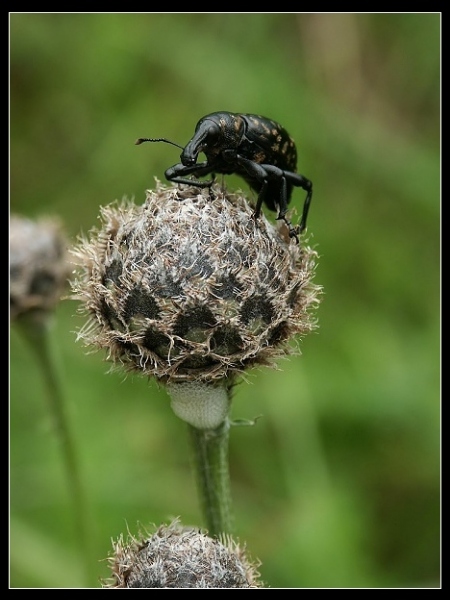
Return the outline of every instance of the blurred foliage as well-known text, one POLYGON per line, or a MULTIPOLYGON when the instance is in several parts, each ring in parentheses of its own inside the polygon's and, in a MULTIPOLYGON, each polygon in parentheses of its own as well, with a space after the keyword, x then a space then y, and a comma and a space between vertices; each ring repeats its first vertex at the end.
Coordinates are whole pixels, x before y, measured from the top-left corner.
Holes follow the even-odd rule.
MULTIPOLYGON (((439 587, 440 581, 440 13, 374 13, 156 14, 10 13, 10 211, 28 216, 57 215, 63 219, 72 239, 98 224, 99 207, 127 195, 142 203, 145 190, 180 158, 178 150, 166 144, 134 147, 137 136, 165 137, 185 145, 201 115, 220 110, 259 113, 281 121, 298 143, 299 171, 315 183, 308 229, 320 254, 316 282, 324 286, 318 332, 301 342, 302 355, 280 363, 280 371, 253 372, 236 390, 232 417, 249 419, 262 414, 255 426, 231 431, 231 469, 237 536, 261 562, 262 578, 273 588, 439 587)), ((87 354, 74 333, 84 322, 69 299, 60 305, 54 317, 52 336, 81 457, 92 513, 92 538, 97 552, 99 578, 108 575, 105 559, 118 535, 180 516, 183 523, 203 526, 189 462, 189 440, 183 423, 172 414, 166 394, 153 381, 112 373, 102 354, 87 354)), ((29 349, 12 323, 10 336, 10 587, 83 587, 62 465, 47 406, 43 381, 29 349)), ((291 206, 300 214, 304 192, 296 189, 291 206)), ((226 185, 246 189, 243 180, 228 176, 226 185)))

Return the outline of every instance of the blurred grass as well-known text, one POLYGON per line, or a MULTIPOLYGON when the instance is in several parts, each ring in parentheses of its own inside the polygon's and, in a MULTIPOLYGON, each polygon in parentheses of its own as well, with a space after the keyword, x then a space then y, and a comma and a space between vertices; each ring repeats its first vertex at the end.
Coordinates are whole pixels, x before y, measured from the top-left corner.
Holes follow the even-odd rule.
MULTIPOLYGON (((99 207, 127 195, 142 203, 145 191, 179 158, 179 151, 168 145, 135 147, 138 136, 165 137, 185 145, 201 115, 218 110, 259 113, 279 120, 297 141, 300 171, 315 183, 308 230, 321 256, 316 280, 326 291, 318 314, 320 331, 301 342, 302 356, 280 363, 281 371, 260 371, 238 387, 232 411, 235 418, 262 416, 255 426, 231 431, 231 470, 238 536, 262 562, 262 577, 271 587, 438 587, 440 576, 440 14, 271 14, 27 14, 11 13, 10 18, 10 211, 32 217, 50 213, 62 216, 72 240, 98 223, 99 207)), ((158 524, 180 514, 182 522, 202 526, 189 460, 189 443, 184 426, 171 412, 166 394, 150 381, 109 373, 102 354, 87 355, 73 333, 83 322, 69 299, 58 308, 51 333, 61 361, 68 404, 78 441, 92 509, 92 531, 100 578, 109 575, 104 560, 118 534, 137 530, 137 522, 158 524)), ((41 377, 29 350, 12 324, 10 338, 10 584, 14 588, 83 586, 62 466, 51 424, 41 377)), ((291 205, 300 213, 304 194, 297 189, 291 205)), ((241 179, 227 177, 227 186, 245 188, 241 179)))

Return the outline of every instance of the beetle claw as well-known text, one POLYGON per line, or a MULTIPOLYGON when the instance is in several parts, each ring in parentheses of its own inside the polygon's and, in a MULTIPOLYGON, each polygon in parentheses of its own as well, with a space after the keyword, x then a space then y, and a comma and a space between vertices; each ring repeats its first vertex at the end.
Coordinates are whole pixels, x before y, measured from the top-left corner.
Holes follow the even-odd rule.
POLYGON ((295 228, 291 226, 289 228, 289 234, 290 238, 294 238, 297 244, 299 244, 299 236, 298 238, 299 232, 299 228, 297 227, 295 228))
POLYGON ((290 238, 294 238, 297 244, 299 244, 299 238, 300 230, 298 226, 294 227, 291 223, 286 217, 285 215, 279 214, 276 220, 280 220, 284 221, 284 222, 288 228, 289 232, 289 236, 290 238))

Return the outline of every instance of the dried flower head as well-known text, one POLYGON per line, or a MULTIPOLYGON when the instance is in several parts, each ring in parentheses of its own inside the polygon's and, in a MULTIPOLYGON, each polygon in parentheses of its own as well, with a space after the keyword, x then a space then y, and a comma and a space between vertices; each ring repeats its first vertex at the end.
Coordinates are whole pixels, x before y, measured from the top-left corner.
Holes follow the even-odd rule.
POLYGON ((10 318, 14 319, 22 315, 41 313, 52 310, 60 300, 69 275, 69 266, 67 250, 68 244, 61 223, 55 219, 45 218, 35 221, 13 214, 10 219, 10 318))
POLYGON ((182 527, 178 521, 174 521, 168 526, 161 526, 151 536, 146 532, 140 534, 137 539, 132 537, 125 543, 122 536, 113 545, 113 554, 108 559, 112 576, 103 583, 103 588, 252 588, 264 587, 258 581, 259 575, 256 564, 249 560, 245 550, 229 537, 221 541, 214 539, 197 529, 182 527))
POLYGON ((107 349, 109 360, 166 382, 202 381, 209 383, 237 374, 254 365, 275 365, 276 359, 292 350, 287 343, 296 335, 309 333, 316 325, 311 310, 317 304, 320 288, 312 283, 317 253, 303 243, 301 247, 289 239, 286 226, 275 227, 262 215, 255 221, 252 209, 243 195, 229 193, 214 185, 212 192, 189 186, 165 186, 158 183, 155 191, 148 191, 143 206, 126 200, 101 209, 102 226, 90 232, 89 239, 81 239, 73 251, 79 270, 71 285, 76 299, 81 300, 81 310, 90 317, 78 334, 87 344, 107 349))

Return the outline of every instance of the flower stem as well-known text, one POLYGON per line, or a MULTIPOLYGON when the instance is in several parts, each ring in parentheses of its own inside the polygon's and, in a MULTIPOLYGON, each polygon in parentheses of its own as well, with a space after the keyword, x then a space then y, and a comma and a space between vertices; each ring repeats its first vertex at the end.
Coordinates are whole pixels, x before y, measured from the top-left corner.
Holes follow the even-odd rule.
POLYGON ((88 515, 84 492, 81 480, 75 442, 70 428, 63 395, 56 365, 56 358, 52 348, 49 332, 50 316, 46 314, 37 314, 30 316, 21 316, 16 322, 22 334, 29 344, 39 363, 47 390, 47 396, 54 422, 54 426, 60 443, 68 482, 70 496, 73 502, 74 520, 74 526, 84 563, 85 575, 88 585, 97 583, 98 578, 94 571, 94 564, 92 557, 88 523, 88 515))
POLYGON ((224 533, 231 533, 232 527, 232 518, 229 467, 229 435, 230 423, 227 417, 216 429, 200 429, 188 424, 194 451, 194 462, 200 499, 209 534, 216 537, 224 533))

